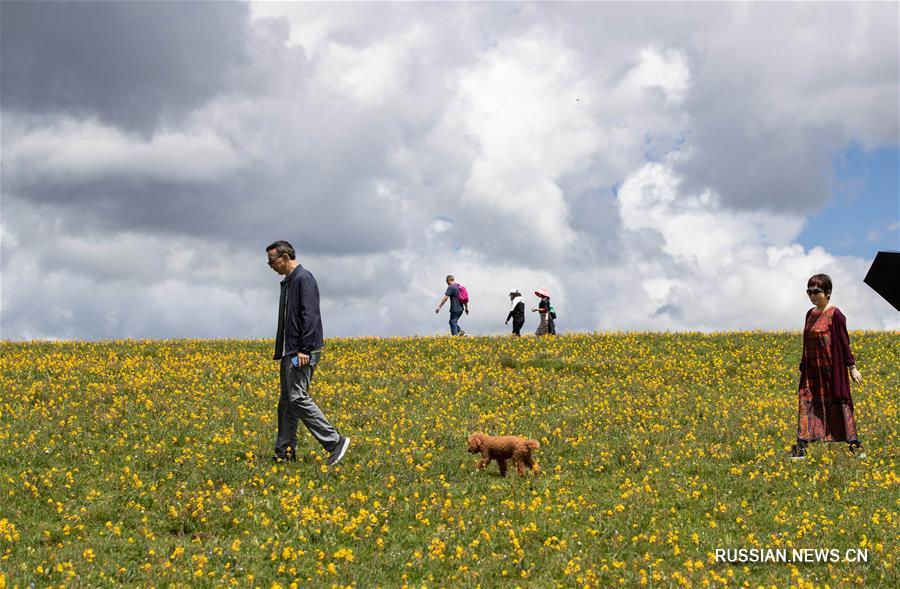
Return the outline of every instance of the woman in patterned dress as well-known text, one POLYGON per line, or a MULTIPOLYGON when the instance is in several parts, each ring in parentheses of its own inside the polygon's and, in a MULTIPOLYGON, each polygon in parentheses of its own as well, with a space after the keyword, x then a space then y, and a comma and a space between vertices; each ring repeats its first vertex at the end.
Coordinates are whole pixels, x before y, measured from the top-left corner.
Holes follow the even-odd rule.
POLYGON ((539 288, 533 292, 540 299, 538 307, 532 309, 532 312, 538 312, 540 317, 540 321, 535 333, 538 337, 550 334, 556 330, 551 331, 552 319, 550 315, 550 292, 545 288, 539 288))
POLYGON ((805 459, 807 443, 814 441, 840 441, 848 443, 850 452, 857 457, 864 457, 858 438, 848 375, 858 384, 862 382, 861 374, 855 365, 855 359, 851 351, 845 316, 839 309, 830 303, 832 284, 830 277, 824 274, 816 274, 809 279, 807 291, 810 301, 816 306, 807 312, 803 336, 803 353, 800 365, 800 373, 797 442, 792 448, 791 459, 805 459))

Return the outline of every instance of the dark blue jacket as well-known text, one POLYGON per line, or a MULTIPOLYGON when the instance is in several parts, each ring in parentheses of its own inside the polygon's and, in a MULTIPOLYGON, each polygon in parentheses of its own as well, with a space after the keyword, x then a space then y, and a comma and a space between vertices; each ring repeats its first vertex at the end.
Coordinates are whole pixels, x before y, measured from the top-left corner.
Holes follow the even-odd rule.
POLYGON ((320 312, 318 285, 313 275, 299 264, 288 276, 283 279, 282 283, 287 283, 287 298, 285 311, 284 356, 288 356, 301 352, 305 354, 323 347, 323 330, 320 312))

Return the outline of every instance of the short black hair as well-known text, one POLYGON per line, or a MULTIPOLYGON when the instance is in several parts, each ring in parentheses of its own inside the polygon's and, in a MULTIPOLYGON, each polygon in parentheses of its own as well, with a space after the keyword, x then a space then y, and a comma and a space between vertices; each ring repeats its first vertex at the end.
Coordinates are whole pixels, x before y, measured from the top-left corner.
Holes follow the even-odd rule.
POLYGON ((809 278, 807 286, 808 288, 817 287, 823 290, 826 297, 830 298, 832 291, 832 279, 826 274, 819 273, 809 278))
POLYGON ((275 249, 278 255, 288 254, 288 257, 292 260, 296 260, 296 255, 295 251, 293 247, 289 242, 282 240, 278 240, 273 243, 266 248, 266 252, 275 249))

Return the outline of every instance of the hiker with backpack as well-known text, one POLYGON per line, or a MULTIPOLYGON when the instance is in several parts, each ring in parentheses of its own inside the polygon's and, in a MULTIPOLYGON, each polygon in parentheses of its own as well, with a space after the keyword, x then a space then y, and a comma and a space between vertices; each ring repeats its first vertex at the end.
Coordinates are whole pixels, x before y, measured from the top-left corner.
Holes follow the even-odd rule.
POLYGON ((535 333, 536 336, 551 335, 556 335, 555 324, 556 314, 550 302, 550 292, 545 288, 540 288, 533 292, 540 300, 538 307, 532 309, 532 312, 539 312, 540 316, 540 322, 535 333))
POLYGON ((456 283, 455 279, 453 275, 447 275, 446 280, 448 286, 435 312, 437 314, 448 299, 450 300, 450 318, 449 323, 452 337, 458 335, 462 336, 466 333, 458 326, 458 321, 464 312, 468 314, 468 305, 469 299, 467 291, 463 285, 456 283))

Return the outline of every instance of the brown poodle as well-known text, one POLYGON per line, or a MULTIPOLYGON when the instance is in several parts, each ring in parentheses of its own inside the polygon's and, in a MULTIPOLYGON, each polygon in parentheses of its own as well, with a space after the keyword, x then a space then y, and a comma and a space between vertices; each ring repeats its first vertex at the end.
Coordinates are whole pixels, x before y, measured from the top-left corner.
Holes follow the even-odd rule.
POLYGON ((515 436, 490 436, 479 431, 470 435, 468 439, 468 453, 474 453, 481 452, 482 456, 475 467, 480 470, 485 468, 492 459, 497 461, 501 476, 505 476, 507 471, 507 460, 512 459, 515 463, 518 474, 524 477, 526 473, 525 467, 529 468, 536 473, 540 471, 536 462, 532 457, 532 450, 536 450, 540 447, 537 441, 515 436))

